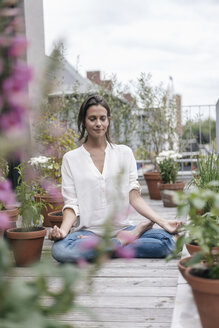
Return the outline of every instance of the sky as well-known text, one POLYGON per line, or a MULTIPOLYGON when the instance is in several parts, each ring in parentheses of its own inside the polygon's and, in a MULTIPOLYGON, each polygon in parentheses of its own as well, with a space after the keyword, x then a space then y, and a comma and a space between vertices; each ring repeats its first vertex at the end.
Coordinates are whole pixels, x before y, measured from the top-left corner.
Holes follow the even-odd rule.
POLYGON ((172 76, 174 92, 182 96, 182 105, 197 105, 216 104, 219 98, 219 0, 61 0, 44 0, 44 21, 46 54, 49 55, 55 42, 60 39, 64 40, 65 48, 65 58, 85 77, 86 71, 97 70, 102 71, 102 78, 107 78, 115 74, 118 80, 124 84, 137 80, 142 72, 152 74, 153 85, 163 82, 166 87, 169 83, 172 76))

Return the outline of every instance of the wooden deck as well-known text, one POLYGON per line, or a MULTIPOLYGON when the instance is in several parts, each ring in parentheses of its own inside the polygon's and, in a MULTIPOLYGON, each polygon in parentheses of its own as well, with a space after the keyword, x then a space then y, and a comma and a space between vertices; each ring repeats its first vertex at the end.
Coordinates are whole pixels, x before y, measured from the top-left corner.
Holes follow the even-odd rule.
MULTIPOLYGON (((91 310, 95 317, 90 316, 84 312, 79 311, 70 313, 61 317, 61 321, 68 323, 77 328, 84 328, 88 327, 93 328, 101 327, 116 328, 170 328, 172 317, 179 273, 176 264, 176 260, 166 263, 164 259, 134 259, 130 260, 118 259, 114 259, 106 263, 93 278, 94 282, 93 292, 89 295, 87 289, 81 289, 80 295, 77 300, 78 304, 82 305, 91 310)), ((176 214, 176 208, 164 208, 161 201, 151 201, 145 193, 144 197, 152 208, 169 220, 174 219, 176 214)), ((31 279, 32 272, 29 268, 15 268, 15 274, 26 279, 31 279)), ((132 216, 134 223, 140 222, 143 218, 136 213, 132 216)), ((51 242, 47 239, 44 244, 44 253, 51 247, 51 242)), ((57 284, 57 277, 51 277, 51 284, 55 288, 57 284)))

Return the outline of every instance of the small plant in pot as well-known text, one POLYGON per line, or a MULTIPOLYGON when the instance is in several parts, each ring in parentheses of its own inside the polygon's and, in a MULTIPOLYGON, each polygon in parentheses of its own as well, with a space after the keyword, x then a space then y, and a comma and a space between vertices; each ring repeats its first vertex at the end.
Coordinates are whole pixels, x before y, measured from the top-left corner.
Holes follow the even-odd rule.
POLYGON ((218 302, 219 304, 219 197, 218 193, 211 188, 219 186, 219 181, 212 181, 207 190, 196 189, 189 193, 177 195, 174 200, 178 203, 178 214, 189 215, 190 220, 189 224, 184 225, 182 235, 177 239, 175 254, 182 248, 183 242, 188 238, 194 237, 197 238, 200 248, 199 252, 194 253, 188 263, 189 265, 185 273, 187 280, 192 289, 194 297, 199 313, 203 328, 215 328, 215 323, 219 321, 218 302), (199 211, 206 208, 207 204, 211 204, 209 208, 209 212, 204 215, 199 215, 199 211))
POLYGON ((45 115, 45 123, 40 125, 39 133, 36 139, 44 148, 43 152, 50 156, 40 156, 31 158, 29 162, 34 168, 42 179, 38 181, 39 188, 35 197, 37 201, 44 200, 46 207, 43 208, 42 213, 44 217, 44 226, 50 227, 51 225, 48 214, 53 211, 60 211, 64 205, 63 199, 61 193, 61 167, 63 155, 68 151, 76 148, 76 142, 77 136, 71 128, 66 127, 53 116, 48 120, 49 116, 45 115))
POLYGON ((173 193, 176 191, 183 190, 185 185, 183 181, 177 181, 177 176, 179 169, 179 165, 176 161, 176 159, 181 157, 181 155, 172 150, 171 150, 160 152, 156 160, 159 170, 161 177, 161 182, 157 184, 160 190, 162 200, 165 207, 176 207, 176 203, 173 200, 173 193))
POLYGON ((19 204, 18 206, 19 214, 21 217, 21 228, 11 228, 7 230, 7 236, 10 241, 11 246, 14 254, 15 260, 17 266, 25 266, 33 263, 39 260, 41 255, 42 247, 44 238, 46 234, 46 228, 42 227, 43 217, 41 213, 42 208, 46 205, 41 201, 37 203, 34 198, 35 191, 32 185, 27 182, 24 178, 24 165, 20 164, 17 168, 19 174, 18 185, 16 189, 17 197, 19 204))
MULTIPOLYGON (((188 185, 188 187, 193 186, 203 190, 208 189, 210 189, 218 193, 219 193, 219 186, 217 186, 217 184, 208 185, 212 181, 219 181, 219 155, 213 154, 212 154, 208 156, 203 156, 198 158, 197 163, 198 168, 196 173, 193 177, 188 185)), ((202 214, 203 214, 209 211, 211 207, 211 203, 206 203, 206 207, 202 209, 202 214)))
POLYGON ((63 218, 63 215, 62 211, 54 211, 49 213, 48 212, 48 216, 51 226, 54 227, 55 225, 59 227, 61 226, 63 218))

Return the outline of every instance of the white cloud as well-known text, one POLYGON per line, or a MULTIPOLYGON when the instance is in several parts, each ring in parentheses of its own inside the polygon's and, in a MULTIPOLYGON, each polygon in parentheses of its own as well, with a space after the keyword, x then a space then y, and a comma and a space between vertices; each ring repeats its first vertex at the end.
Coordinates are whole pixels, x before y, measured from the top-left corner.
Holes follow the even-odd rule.
POLYGON ((216 103, 219 97, 219 67, 218 63, 219 53, 219 19, 219 2, 215 0, 164 0, 113 0, 109 1, 105 0, 44 0, 45 16, 45 37, 47 54, 51 51, 53 41, 62 36, 66 39, 66 58, 75 66, 78 54, 80 57, 80 70, 84 76, 87 70, 98 69, 108 74, 115 73, 120 81, 125 82, 136 79, 142 72, 152 72, 153 80, 157 83, 161 81, 167 84, 170 75, 173 76, 176 93, 182 94, 184 104, 216 103))

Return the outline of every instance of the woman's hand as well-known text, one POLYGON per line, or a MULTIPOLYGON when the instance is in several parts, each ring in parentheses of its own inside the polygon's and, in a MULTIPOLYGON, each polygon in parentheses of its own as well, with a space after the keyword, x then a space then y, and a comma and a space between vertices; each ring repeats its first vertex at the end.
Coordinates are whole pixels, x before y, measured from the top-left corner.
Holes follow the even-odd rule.
POLYGON ((171 234, 176 234, 178 233, 178 229, 182 226, 182 222, 181 221, 173 220, 171 221, 165 221, 162 226, 164 230, 168 231, 171 234))
POLYGON ((64 230, 60 228, 55 225, 50 231, 49 234, 49 239, 52 240, 56 241, 64 238, 67 236, 67 232, 64 230))

